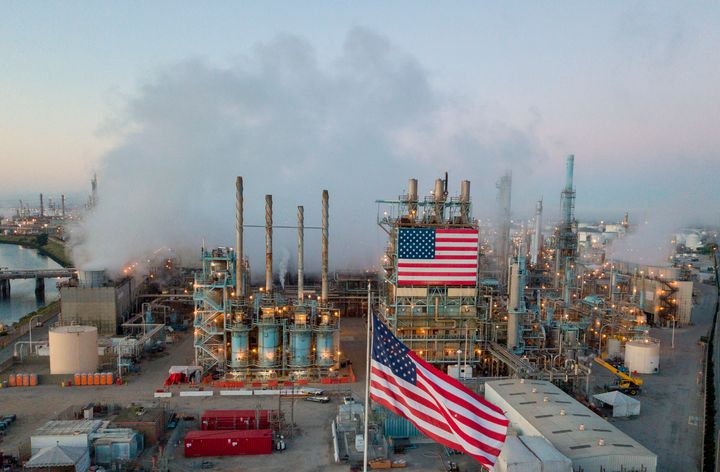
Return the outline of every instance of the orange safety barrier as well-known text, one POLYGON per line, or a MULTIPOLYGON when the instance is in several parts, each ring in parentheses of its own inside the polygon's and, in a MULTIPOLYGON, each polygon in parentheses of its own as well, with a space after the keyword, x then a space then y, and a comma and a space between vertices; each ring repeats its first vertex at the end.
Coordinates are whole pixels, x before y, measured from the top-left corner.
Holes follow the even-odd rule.
POLYGON ((10 374, 9 379, 9 386, 11 387, 15 387, 16 385, 16 378, 15 374, 10 374))
POLYGON ((260 388, 262 387, 262 383, 260 382, 252 382, 251 386, 254 388, 260 388))
POLYGON ((322 378, 321 380, 321 384, 330 384, 332 383, 332 379, 328 378, 322 378))
POLYGON ((86 373, 82 373, 84 374, 81 374, 81 384, 82 386, 86 386, 87 384, 87 379, 88 375, 86 373))
POLYGON ((100 385, 106 385, 107 383, 107 377, 105 373, 101 373, 100 376, 100 385))
POLYGON ((342 377, 339 379, 340 383, 350 383, 350 378, 348 377, 342 377))
POLYGON ((34 374, 30 374, 29 383, 30 386, 37 386, 38 384, 38 378, 37 374, 33 373, 34 374))
POLYGON ((101 374, 99 373, 95 373, 94 375, 94 379, 93 384, 96 385, 100 385, 101 383, 101 374))
POLYGON ((278 381, 274 380, 276 381, 268 381, 267 384, 268 388, 274 388, 278 386, 278 381))
POLYGON ((74 376, 74 385, 78 386, 81 385, 81 374, 79 373, 75 373, 74 376))
POLYGON ((283 384, 284 387, 293 387, 294 383, 291 381, 284 381, 283 384))
POLYGON ((308 385, 309 382, 308 379, 299 379, 298 381, 297 379, 297 384, 300 385, 308 385))
POLYGON ((28 386, 30 385, 29 374, 23 374, 22 381, 22 385, 24 386, 28 386))
POLYGON ((114 374, 111 372, 109 372, 105 375, 107 375, 107 383, 108 385, 112 385, 114 382, 113 383, 114 378, 114 374))
POLYGON ((16 386, 20 387, 22 384, 23 374, 17 373, 19 374, 15 374, 16 378, 16 386))

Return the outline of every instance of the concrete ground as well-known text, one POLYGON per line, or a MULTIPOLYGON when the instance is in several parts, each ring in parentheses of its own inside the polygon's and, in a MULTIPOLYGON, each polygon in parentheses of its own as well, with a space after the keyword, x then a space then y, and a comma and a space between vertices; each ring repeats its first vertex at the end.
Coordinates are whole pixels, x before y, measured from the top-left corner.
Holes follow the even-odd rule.
MULTIPOLYGON (((91 402, 126 405, 136 401, 157 402, 168 410, 196 417, 205 409, 273 409, 278 407, 278 397, 223 397, 197 398, 176 396, 161 400, 152 398, 154 391, 162 385, 170 366, 191 364, 193 359, 192 334, 184 334, 177 343, 169 347, 167 355, 142 361, 140 374, 128 376, 126 385, 74 387, 61 388, 58 384, 47 384, 29 388, 9 388, 0 390, 0 414, 17 413, 18 419, 8 430, 0 449, 6 453, 16 454, 35 429, 73 405, 84 405, 91 402)), ((196 421, 181 422, 179 427, 169 438, 166 452, 171 470, 196 470, 204 459, 213 463, 213 470, 237 470, 313 472, 350 470, 349 464, 334 464, 331 436, 331 422, 344 395, 351 393, 359 402, 364 399, 365 349, 364 320, 346 318, 343 322, 341 344, 344 355, 352 361, 358 383, 325 386, 333 400, 328 404, 311 403, 298 398, 291 409, 291 399, 282 398, 281 407, 287 420, 293 415, 297 427, 293 437, 287 439, 287 451, 266 456, 246 456, 219 458, 184 459, 182 440, 186 431, 200 428, 196 421)), ((423 472, 443 471, 448 458, 443 448, 435 444, 425 444, 396 457, 408 461, 408 470, 423 472)), ((479 466, 468 457, 454 456, 463 471, 479 471, 479 466)), ((47 372, 47 365, 35 363, 15 366, 14 371, 47 372)), ((158 451, 154 447, 142 455, 142 463, 146 468, 150 468, 152 455, 158 451)))
MULTIPOLYGON (((643 390, 638 398, 641 402, 641 415, 631 419, 607 419, 618 428, 658 455, 658 471, 675 472, 679 471, 688 472, 699 470, 701 452, 703 407, 702 376, 703 347, 699 343, 700 337, 707 335, 711 325, 715 300, 712 286, 698 284, 701 295, 692 313, 693 326, 675 330, 675 349, 671 347, 672 329, 651 329, 651 336, 660 340, 661 344, 659 373, 641 375, 644 381, 643 390)), ((591 379, 595 386, 595 393, 599 393, 603 385, 611 383, 614 375, 595 364, 591 379)))

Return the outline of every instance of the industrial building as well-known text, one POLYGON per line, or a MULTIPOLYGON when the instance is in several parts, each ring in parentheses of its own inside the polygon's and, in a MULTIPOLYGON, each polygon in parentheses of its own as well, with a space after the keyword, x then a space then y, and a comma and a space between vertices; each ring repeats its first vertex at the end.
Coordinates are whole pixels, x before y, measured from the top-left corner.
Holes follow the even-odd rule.
POLYGON ((500 407, 511 422, 511 426, 521 439, 526 436, 536 436, 544 438, 558 451, 570 460, 574 471, 593 472, 639 471, 656 472, 657 456, 548 381, 520 379, 506 379, 485 382, 485 398, 500 407))
POLYGON ((339 362, 339 330, 340 312, 328 301, 328 272, 329 196, 327 190, 322 193, 322 265, 320 295, 315 299, 307 298, 304 289, 304 210, 302 206, 297 207, 298 251, 297 255, 298 283, 295 301, 288 299, 273 284, 273 202, 271 194, 265 196, 266 222, 265 229, 266 255, 265 285, 253 293, 249 284, 249 264, 243 253, 243 208, 244 202, 242 177, 238 177, 236 183, 236 248, 202 249, 202 269, 195 274, 193 299, 195 303, 194 340, 196 364, 206 372, 212 370, 226 375, 228 379, 275 378, 306 379, 327 376, 339 362))
POLYGON ((77 286, 69 285, 61 286, 60 290, 61 306, 61 319, 63 324, 76 324, 96 327, 100 336, 112 336, 116 334, 119 326, 131 312, 134 297, 132 279, 126 278, 115 281, 109 280, 104 271, 89 270, 79 272, 77 286))

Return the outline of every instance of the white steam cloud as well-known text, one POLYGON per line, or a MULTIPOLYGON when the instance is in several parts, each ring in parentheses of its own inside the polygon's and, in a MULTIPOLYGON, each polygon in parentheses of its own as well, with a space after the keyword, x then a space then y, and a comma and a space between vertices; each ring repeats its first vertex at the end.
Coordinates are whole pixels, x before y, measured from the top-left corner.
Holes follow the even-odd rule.
MULTIPOLYGON (((432 87, 427 74, 416 60, 393 47, 385 38, 361 28, 350 31, 337 58, 328 64, 320 64, 311 45, 298 37, 284 36, 254 47, 249 55, 223 67, 195 59, 163 68, 144 84, 110 128, 121 144, 102 158, 99 170, 99 204, 75 235, 74 259, 80 268, 106 268, 114 271, 164 245, 175 249, 186 264, 199 254, 200 244, 234 246, 234 178, 239 174, 245 177, 245 223, 264 224, 263 194, 274 194, 274 222, 278 225, 295 225, 296 205, 305 206, 306 226, 319 226, 322 188, 330 191, 330 260, 333 270, 371 267, 377 262, 386 237, 377 230, 375 199, 396 197, 404 189, 408 177, 419 177, 422 195, 429 192, 432 180, 446 170, 451 170, 451 185, 456 188, 463 177, 473 180, 474 189, 491 185, 506 167, 544 157, 533 131, 489 118, 486 108, 442 94, 432 87)), ((264 269, 263 229, 248 228, 245 233, 246 251, 255 274, 264 269)), ((309 272, 319 268, 320 231, 306 229, 306 267, 309 272)), ((294 247, 296 231, 278 229, 275 233, 275 247, 294 247)))

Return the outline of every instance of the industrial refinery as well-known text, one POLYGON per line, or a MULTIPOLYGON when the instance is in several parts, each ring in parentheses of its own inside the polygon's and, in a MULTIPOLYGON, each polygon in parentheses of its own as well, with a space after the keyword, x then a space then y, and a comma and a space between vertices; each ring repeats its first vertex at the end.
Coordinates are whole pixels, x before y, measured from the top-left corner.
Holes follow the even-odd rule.
POLYGON ((720 214, 717 121, 720 6, 708 2, 679 7, 660 3, 542 4, 412 3, 302 4, 164 3, 61 5, 27 0, 4 7, 0 51, 3 67, 0 102, 6 115, 0 134, 3 176, 0 191, 0 472, 244 471, 349 472, 394 469, 422 472, 708 472, 720 470, 720 352, 718 346, 720 214))

